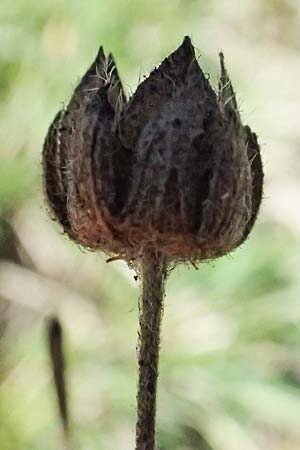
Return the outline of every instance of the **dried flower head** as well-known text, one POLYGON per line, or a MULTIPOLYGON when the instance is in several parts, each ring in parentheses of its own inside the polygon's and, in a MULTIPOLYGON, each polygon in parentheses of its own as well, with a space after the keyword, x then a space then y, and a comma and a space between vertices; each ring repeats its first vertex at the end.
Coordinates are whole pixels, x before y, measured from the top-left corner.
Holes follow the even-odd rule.
POLYGON ((132 97, 127 102, 112 54, 106 58, 101 47, 95 61, 81 80, 65 110, 59 112, 50 128, 45 142, 43 155, 46 193, 53 212, 71 238, 84 246, 120 255, 129 260, 142 253, 147 246, 174 259, 187 260, 211 259, 225 254, 240 245, 247 237, 254 223, 261 202, 263 175, 259 147, 256 136, 248 127, 242 125, 233 89, 224 65, 224 57, 220 53, 221 73, 218 93, 214 91, 198 63, 190 40, 187 36, 180 47, 166 59, 140 84, 132 97))
POLYGON ((263 173, 259 147, 256 136, 248 127, 242 125, 234 92, 225 67, 223 54, 220 55, 221 73, 218 93, 214 92, 198 63, 190 40, 187 36, 180 47, 160 64, 137 89, 134 95, 127 101, 118 75, 113 56, 106 58, 101 47, 94 62, 77 87, 66 109, 58 113, 48 132, 43 151, 45 189, 53 213, 70 237, 81 245, 119 255, 129 261, 138 256, 138 267, 142 282, 142 294, 140 299, 139 366, 139 377, 137 402, 136 450, 155 450, 155 420, 160 332, 165 282, 169 260, 201 260, 214 258, 225 254, 240 245, 247 237, 256 219, 262 196, 263 173))

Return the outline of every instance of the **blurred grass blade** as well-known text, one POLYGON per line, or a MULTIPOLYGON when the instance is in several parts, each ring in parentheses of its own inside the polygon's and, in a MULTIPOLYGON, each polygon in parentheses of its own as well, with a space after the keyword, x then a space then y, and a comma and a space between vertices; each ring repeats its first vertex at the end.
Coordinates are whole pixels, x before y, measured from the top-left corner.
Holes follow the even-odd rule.
POLYGON ((65 449, 71 449, 70 443, 69 428, 70 423, 69 418, 65 374, 65 361, 63 347, 63 334, 62 327, 57 317, 51 317, 48 321, 47 325, 49 349, 56 393, 58 404, 61 423, 63 428, 65 449))

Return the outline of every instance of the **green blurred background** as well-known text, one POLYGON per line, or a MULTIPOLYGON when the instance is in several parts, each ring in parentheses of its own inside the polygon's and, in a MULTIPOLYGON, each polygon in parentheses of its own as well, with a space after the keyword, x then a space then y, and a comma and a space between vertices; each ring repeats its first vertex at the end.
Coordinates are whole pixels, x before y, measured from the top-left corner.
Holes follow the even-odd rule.
POLYGON ((177 267, 169 278, 163 327, 158 402, 157 449, 167 450, 300 450, 300 290, 299 271, 300 125, 299 79, 300 69, 300 0, 235 0, 115 1, 1 0, 0 9, 0 450, 52 450, 61 448, 61 435, 46 346, 45 316, 57 313, 64 326, 74 446, 75 450, 132 450, 134 445, 136 380, 137 288, 133 273, 120 261, 107 264, 103 255, 84 252, 70 242, 48 216, 41 186, 41 150, 47 129, 60 105, 67 101, 74 87, 95 56, 100 44, 114 53, 127 93, 133 92, 138 83, 159 61, 177 47, 185 34, 191 35, 202 66, 216 86, 218 73, 218 52, 223 49, 244 120, 257 132, 262 149, 266 177, 264 201, 257 224, 249 240, 233 254, 212 264, 203 264, 198 271, 186 266, 177 267))

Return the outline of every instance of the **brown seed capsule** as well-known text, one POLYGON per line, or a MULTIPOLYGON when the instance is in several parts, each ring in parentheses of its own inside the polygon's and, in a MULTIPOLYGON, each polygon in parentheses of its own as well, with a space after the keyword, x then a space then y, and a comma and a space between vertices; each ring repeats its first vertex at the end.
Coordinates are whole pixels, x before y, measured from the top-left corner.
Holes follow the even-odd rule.
POLYGON ((225 254, 240 245, 247 237, 254 223, 262 197, 263 174, 259 148, 255 134, 241 123, 234 92, 225 68, 223 54, 220 55, 221 73, 218 93, 214 92, 198 63, 190 40, 187 36, 180 47, 166 59, 138 87, 131 99, 126 100, 113 57, 106 58, 101 47, 95 61, 80 82, 67 108, 58 113, 48 132, 43 151, 45 188, 51 208, 65 230, 72 239, 87 247, 121 255, 126 259, 131 259, 142 253, 145 247, 150 247, 174 259, 187 260, 211 259, 225 254))

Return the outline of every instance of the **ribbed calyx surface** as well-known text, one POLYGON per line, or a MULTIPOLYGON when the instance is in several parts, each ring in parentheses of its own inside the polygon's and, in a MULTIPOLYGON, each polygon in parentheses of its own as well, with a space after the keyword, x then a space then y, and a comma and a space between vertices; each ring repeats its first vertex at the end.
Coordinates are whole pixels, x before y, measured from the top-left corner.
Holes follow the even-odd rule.
POLYGON ((220 53, 221 73, 218 92, 214 91, 198 63, 190 38, 186 37, 180 47, 162 62, 139 87, 127 102, 112 54, 106 58, 101 47, 94 62, 80 82, 66 108, 58 113, 49 129, 44 145, 43 158, 45 190, 53 213, 71 239, 86 247, 120 255, 128 260, 140 255, 149 247, 176 260, 203 260, 221 256, 234 249, 246 239, 256 219, 262 196, 263 173, 259 147, 256 136, 249 127, 242 125, 233 89, 224 64, 224 57, 220 53))

